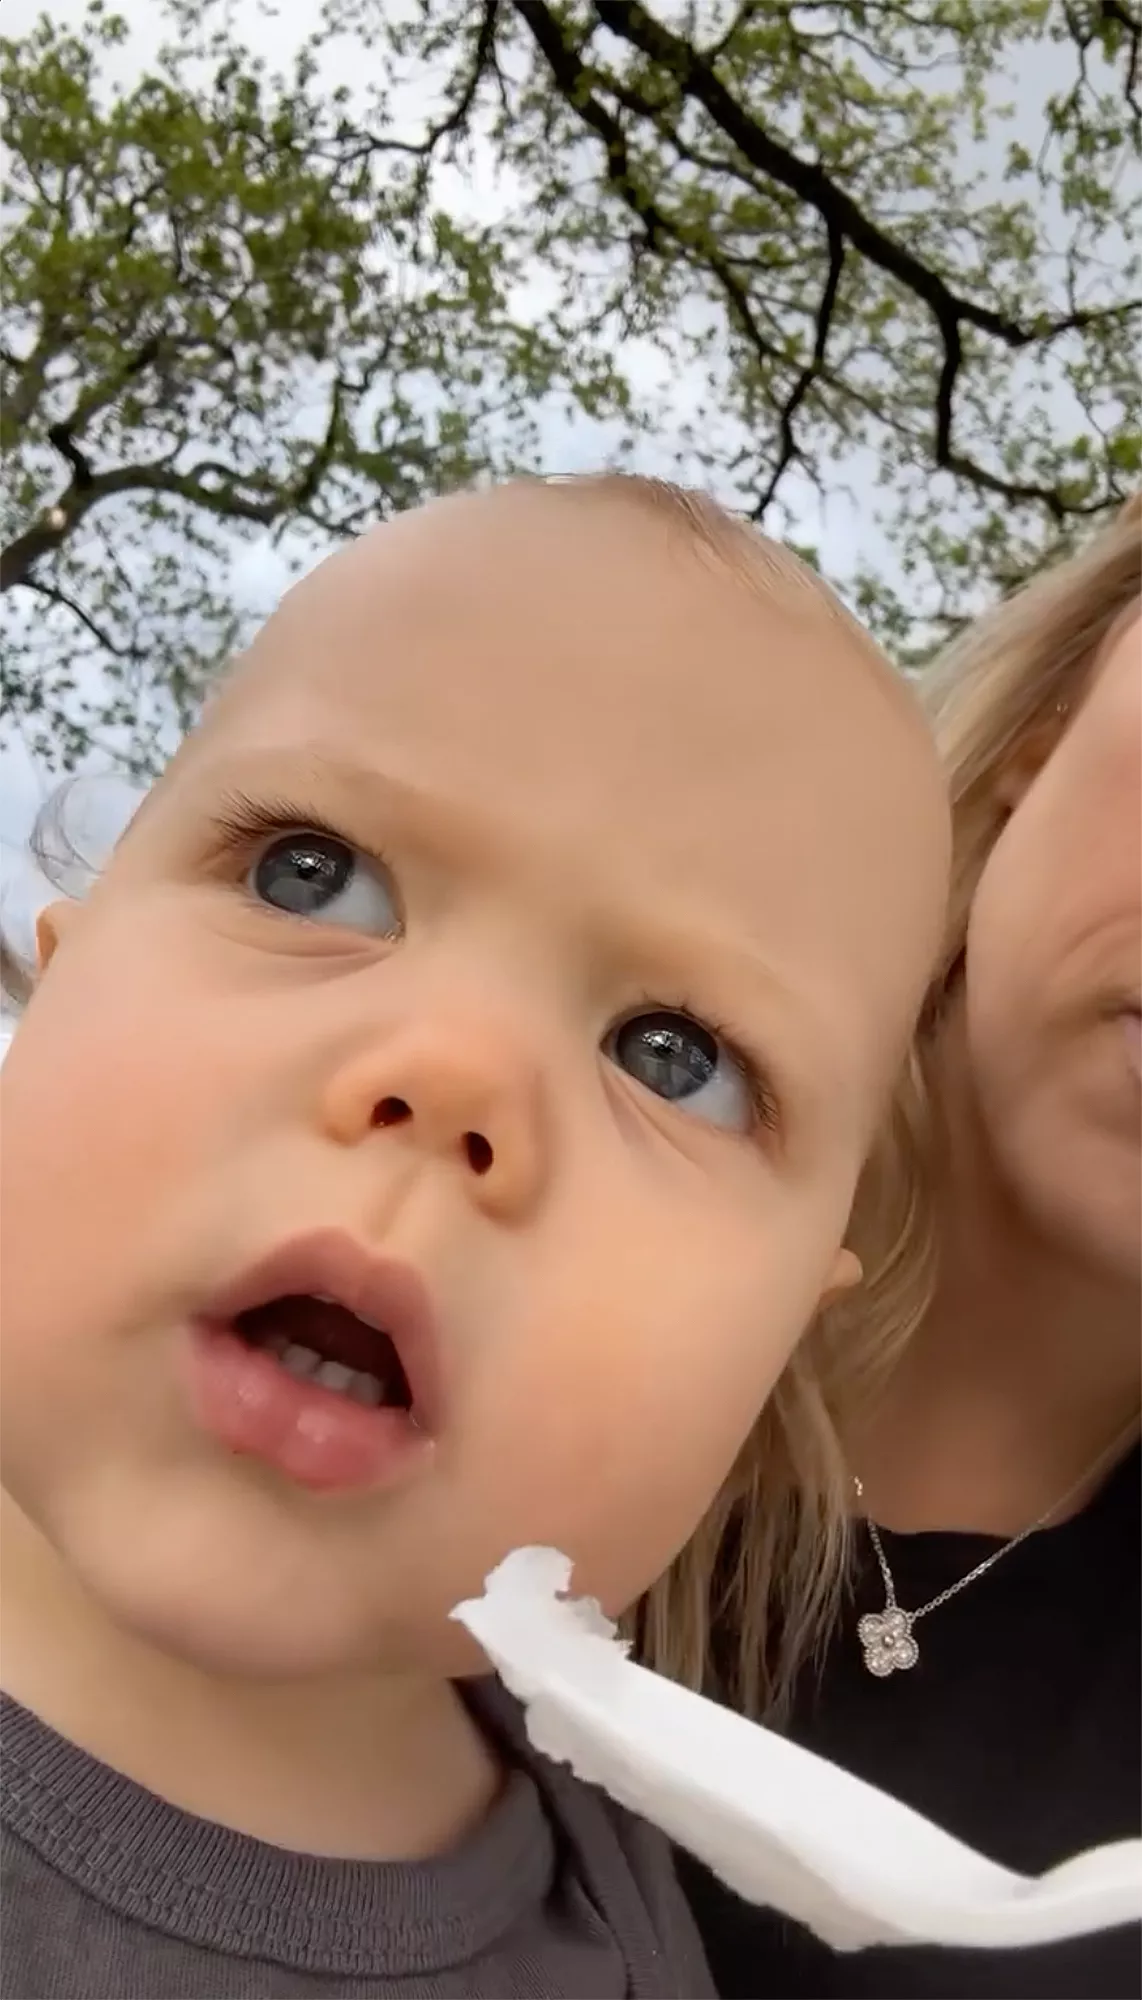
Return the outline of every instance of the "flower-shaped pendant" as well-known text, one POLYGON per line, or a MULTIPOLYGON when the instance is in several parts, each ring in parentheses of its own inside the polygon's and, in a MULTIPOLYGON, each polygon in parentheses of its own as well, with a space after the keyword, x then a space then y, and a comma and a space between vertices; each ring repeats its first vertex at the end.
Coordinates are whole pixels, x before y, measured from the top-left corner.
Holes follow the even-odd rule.
POLYGON ((887 1677, 898 1671, 910 1669, 918 1662, 919 1654, 918 1647, 912 1635, 912 1619, 897 1606, 888 1606, 883 1613, 868 1613, 860 1619, 857 1629, 863 1650, 865 1667, 876 1677, 887 1677))

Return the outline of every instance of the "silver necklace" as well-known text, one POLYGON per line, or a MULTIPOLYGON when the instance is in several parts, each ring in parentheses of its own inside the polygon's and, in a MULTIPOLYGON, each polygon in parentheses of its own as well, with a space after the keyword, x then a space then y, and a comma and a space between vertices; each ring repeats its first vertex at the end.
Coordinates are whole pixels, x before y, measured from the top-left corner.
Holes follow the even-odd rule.
MULTIPOLYGON (((916 1666, 920 1652, 913 1632, 916 1624, 969 1587, 1036 1532, 1043 1528, 1121 1447, 1137 1426, 1137 1418, 1130 1423, 1041 1515, 972 1568, 967 1574, 912 1612, 904 1610, 897 1601, 896 1588, 876 1522, 865 1512, 862 1517, 881 1573, 886 1599, 884 1611, 863 1615, 857 1625, 865 1668, 880 1679, 916 1666)), ((863 1500, 863 1483, 855 1474, 853 1481, 858 1500, 863 1500)))

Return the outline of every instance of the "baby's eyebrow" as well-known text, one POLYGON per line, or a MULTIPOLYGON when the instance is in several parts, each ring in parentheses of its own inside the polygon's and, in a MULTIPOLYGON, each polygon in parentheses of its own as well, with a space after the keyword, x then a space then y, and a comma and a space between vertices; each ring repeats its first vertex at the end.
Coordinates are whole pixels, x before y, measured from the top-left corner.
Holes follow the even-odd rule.
POLYGON ((462 854, 477 860, 481 846, 491 851, 495 837, 481 810, 443 797, 392 772, 362 763, 340 749, 312 742, 308 744, 255 745, 239 750, 215 750, 212 745, 187 764, 183 779, 191 796, 204 794, 203 804, 225 793, 250 793, 263 803, 280 803, 326 815, 339 813, 347 818, 346 833, 363 844, 383 847, 396 819, 422 845, 446 855, 462 854))

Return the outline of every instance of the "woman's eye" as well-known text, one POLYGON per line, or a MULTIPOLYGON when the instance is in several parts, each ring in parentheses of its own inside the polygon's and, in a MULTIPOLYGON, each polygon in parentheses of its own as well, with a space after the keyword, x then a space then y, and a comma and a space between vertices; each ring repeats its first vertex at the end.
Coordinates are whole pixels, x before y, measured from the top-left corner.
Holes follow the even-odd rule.
POLYGON ((757 1119, 756 1091, 740 1062, 712 1032, 688 1016, 672 1011, 656 1011, 633 1016, 609 1033, 603 1046, 610 1060, 654 1094, 716 1124, 733 1130, 748 1131, 757 1119))
POLYGON ((350 844, 325 833, 302 830, 276 839, 264 848, 248 874, 247 885, 257 899, 284 913, 316 921, 327 920, 342 928, 392 937, 399 934, 401 926, 394 893, 375 864, 368 863, 350 844))

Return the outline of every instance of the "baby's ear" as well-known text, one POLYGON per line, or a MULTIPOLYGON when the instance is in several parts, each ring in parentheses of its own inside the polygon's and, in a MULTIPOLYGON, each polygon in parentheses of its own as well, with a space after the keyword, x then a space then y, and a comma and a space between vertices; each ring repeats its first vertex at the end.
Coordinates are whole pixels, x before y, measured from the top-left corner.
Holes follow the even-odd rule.
POLYGON ((35 929, 37 973, 43 975, 62 939, 81 913, 83 904, 68 898, 61 898, 46 906, 37 917, 35 929))
POLYGON ((829 1305, 846 1292, 859 1284, 863 1276, 863 1267, 855 1253, 846 1247, 841 1247, 838 1251, 819 1302, 819 1309, 829 1305))

